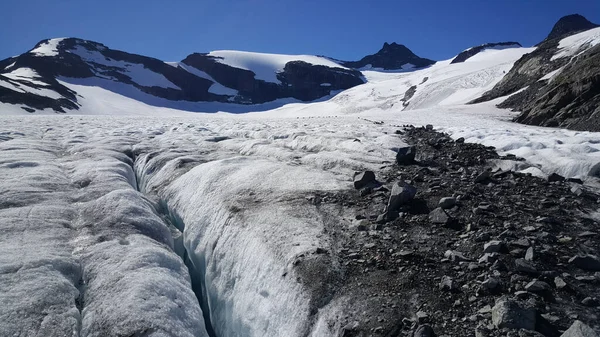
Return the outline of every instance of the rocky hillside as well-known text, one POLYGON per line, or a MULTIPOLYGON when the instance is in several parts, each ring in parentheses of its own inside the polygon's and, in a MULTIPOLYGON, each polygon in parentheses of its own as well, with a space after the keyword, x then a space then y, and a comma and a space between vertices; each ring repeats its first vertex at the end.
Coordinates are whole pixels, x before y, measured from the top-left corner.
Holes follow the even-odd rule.
POLYGON ((515 121, 536 125, 560 127, 584 130, 600 131, 600 115, 598 107, 600 88, 598 54, 600 49, 594 46, 600 42, 600 28, 579 15, 563 17, 559 20, 545 40, 540 43, 534 51, 521 57, 506 76, 491 90, 471 103, 477 103, 491 100, 500 97, 512 95, 498 106, 523 112, 515 121))
POLYGON ((360 72, 346 68, 324 58, 307 56, 253 54, 237 52, 236 59, 247 58, 253 67, 227 64, 223 57, 204 54, 192 54, 182 62, 169 63, 153 58, 111 49, 100 43, 72 38, 45 40, 37 44, 34 49, 19 56, 0 61, 0 102, 22 105, 26 111, 49 108, 57 112, 79 108, 77 93, 67 87, 68 83, 98 86, 120 94, 138 99, 142 97, 160 98, 166 101, 215 102, 249 104, 263 103, 282 98, 293 98, 304 101, 311 101, 330 94, 334 91, 347 89, 364 82, 360 72), (271 72, 269 78, 259 76, 261 71, 271 72))
POLYGON ((380 50, 375 54, 369 55, 364 57, 358 61, 350 61, 340 62, 347 67, 357 69, 373 69, 394 70, 403 69, 408 70, 426 67, 435 63, 435 61, 417 56, 409 49, 405 46, 394 42, 390 44, 386 42, 380 50))

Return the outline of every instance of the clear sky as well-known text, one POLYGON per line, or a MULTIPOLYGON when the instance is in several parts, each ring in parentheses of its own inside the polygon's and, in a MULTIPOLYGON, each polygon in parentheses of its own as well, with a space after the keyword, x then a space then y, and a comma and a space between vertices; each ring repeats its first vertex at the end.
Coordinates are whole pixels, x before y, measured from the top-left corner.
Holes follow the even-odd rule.
POLYGON ((446 59, 471 46, 488 42, 517 41, 526 46, 531 46, 542 40, 561 16, 576 13, 584 15, 592 22, 600 23, 600 0, 374 0, 368 1, 346 0, 156 0, 1 0, 2 18, 0 22, 0 59, 20 54, 30 49, 42 39, 56 37, 77 37, 100 42, 112 48, 154 57, 167 61, 181 60, 189 53, 225 49, 294 54, 312 54, 325 55, 345 60, 355 60, 379 50, 385 41, 404 44, 420 56, 437 60, 446 59))

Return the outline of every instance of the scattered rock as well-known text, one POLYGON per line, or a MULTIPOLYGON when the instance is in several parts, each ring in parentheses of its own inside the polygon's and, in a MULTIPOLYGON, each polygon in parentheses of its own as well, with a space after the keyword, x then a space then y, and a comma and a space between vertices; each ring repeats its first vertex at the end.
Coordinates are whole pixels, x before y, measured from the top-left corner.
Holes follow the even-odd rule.
POLYGON ((445 225, 449 222, 450 218, 446 213, 440 206, 429 213, 429 217, 430 221, 434 224, 440 224, 445 225))
POLYGON ((361 189, 365 187, 376 183, 376 179, 375 175, 373 171, 364 171, 362 172, 355 172, 353 180, 355 190, 356 189, 361 189))
POLYGON ((438 206, 443 209, 449 209, 455 206, 456 204, 456 199, 453 197, 445 197, 439 200, 438 206))
POLYGON ((489 242, 484 245, 484 253, 498 253, 502 251, 504 247, 504 245, 502 241, 499 241, 495 240, 489 242))
POLYGON ((596 271, 600 271, 600 260, 597 256, 591 255, 579 255, 573 257, 569 259, 569 263, 574 265, 579 268, 585 270, 596 271))
POLYGON ((534 279, 525 286, 525 290, 529 292, 536 293, 541 293, 550 291, 551 289, 550 285, 548 283, 534 279))
POLYGON ((461 253, 457 251, 447 250, 444 255, 445 257, 446 258, 454 262, 470 261, 469 260, 468 258, 467 258, 461 253))
POLYGON ((439 285, 439 289, 445 291, 455 291, 457 287, 456 286, 456 285, 452 278, 447 276, 443 276, 439 285))
POLYGON ((387 208, 388 213, 393 213, 398 211, 401 206, 407 203, 413 199, 417 193, 417 189, 413 186, 403 181, 398 181, 393 185, 389 199, 388 203, 387 208))
POLYGON ((474 182, 477 183, 484 183, 488 181, 491 177, 491 171, 487 170, 485 170, 475 178, 474 182))
POLYGON ((505 298, 500 298, 492 309, 492 323, 498 328, 520 329, 535 330, 536 318, 536 313, 534 309, 524 307, 516 301, 505 298))
POLYGON ((523 259, 519 259, 515 260, 515 270, 522 273, 529 274, 537 274, 538 272, 537 270, 532 263, 523 259))
POLYGON ((407 146, 405 147, 399 148, 396 157, 396 163, 399 165, 411 165, 415 163, 416 148, 413 146, 407 146))
POLYGON ((559 278, 558 276, 554 278, 554 283, 557 289, 562 289, 566 287, 567 287, 567 283, 560 277, 559 278))
POLYGON ((436 335, 432 327, 428 325, 420 325, 415 331, 413 335, 413 337, 436 337, 436 335))
POLYGON ((594 331, 594 330, 584 323, 578 320, 577 320, 560 336, 563 337, 598 337, 598 336, 594 331))
POLYGON ((587 297, 581 301, 581 304, 585 306, 592 307, 597 307, 599 303, 597 299, 595 298, 589 297, 587 297))
POLYGON ((416 315, 417 321, 420 323, 424 323, 428 321, 429 319, 429 315, 425 312, 421 310, 416 313, 416 315))
POLYGON ((534 251, 533 247, 529 247, 526 252, 525 255, 525 260, 528 261, 533 261, 534 257, 534 251))

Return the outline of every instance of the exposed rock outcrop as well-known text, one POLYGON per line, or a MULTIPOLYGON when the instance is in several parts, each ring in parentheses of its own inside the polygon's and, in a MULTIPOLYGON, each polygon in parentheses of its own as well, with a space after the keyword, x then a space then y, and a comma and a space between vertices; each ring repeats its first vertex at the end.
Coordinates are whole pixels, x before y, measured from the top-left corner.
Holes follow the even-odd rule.
POLYGON ((429 66, 435 63, 435 61, 417 56, 409 49, 405 46, 394 42, 390 44, 386 42, 380 50, 375 54, 369 55, 364 57, 358 61, 354 61, 340 62, 347 67, 357 69, 368 67, 373 68, 378 68, 386 70, 411 69, 421 68, 429 66))
POLYGON ((544 41, 561 38, 583 31, 595 28, 600 26, 589 21, 581 15, 577 14, 572 14, 560 18, 544 41))
POLYGON ((572 15, 560 19, 546 39, 540 43, 534 51, 521 57, 505 77, 489 91, 470 103, 478 103, 510 95, 498 107, 511 109, 522 112, 514 121, 528 124, 545 126, 560 127, 582 130, 600 131, 600 116, 598 107, 600 100, 600 46, 593 47, 591 43, 583 43, 575 53, 560 55, 560 43, 563 38, 586 29, 598 27, 579 15, 572 15))

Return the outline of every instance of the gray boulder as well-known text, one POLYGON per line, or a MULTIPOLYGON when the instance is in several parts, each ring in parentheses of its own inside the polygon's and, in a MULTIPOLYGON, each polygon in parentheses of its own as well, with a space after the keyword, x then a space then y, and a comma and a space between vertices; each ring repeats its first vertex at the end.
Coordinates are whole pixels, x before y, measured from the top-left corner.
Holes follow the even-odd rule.
POLYGON ((396 157, 396 161, 398 165, 411 165, 415 163, 416 148, 413 146, 407 146, 398 149, 396 157))
POLYGON ((362 172, 356 172, 354 175, 353 182, 355 189, 360 189, 362 188, 376 183, 376 180, 374 172, 370 171, 364 171, 362 172))
POLYGON ((403 181, 398 181, 393 185, 387 207, 387 213, 394 213, 398 211, 401 206, 413 200, 417 193, 417 189, 413 186, 403 181))
POLYGON ((439 207, 443 209, 449 209, 455 206, 456 204, 456 199, 452 197, 443 197, 445 198, 441 198, 438 204, 439 207))
POLYGON ((430 212, 429 217, 430 221, 434 224, 440 224, 445 225, 449 222, 450 218, 442 208, 437 208, 430 212))
POLYGON ((576 320, 570 327, 569 329, 564 332, 561 336, 562 337, 598 337, 598 335, 594 330, 584 323, 578 320, 576 320))
POLYGON ((530 308, 525 308, 515 301, 502 297, 496 303, 496 304, 492 309, 492 323, 498 328, 520 329, 535 330, 536 322, 536 313, 534 309, 530 308))
POLYGON ((413 335, 413 337, 436 337, 436 335, 432 327, 428 325, 420 325, 415 331, 413 335))

